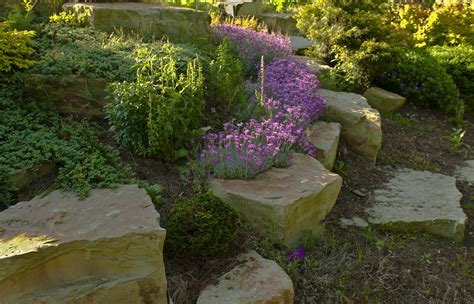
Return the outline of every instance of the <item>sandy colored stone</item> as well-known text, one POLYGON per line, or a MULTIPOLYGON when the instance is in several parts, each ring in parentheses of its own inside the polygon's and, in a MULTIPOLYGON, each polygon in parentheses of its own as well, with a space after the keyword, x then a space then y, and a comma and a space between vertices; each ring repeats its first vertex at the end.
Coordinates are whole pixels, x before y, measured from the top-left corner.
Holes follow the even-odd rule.
POLYGON ((306 37, 298 36, 289 36, 292 50, 296 52, 297 51, 304 50, 310 48, 313 44, 313 42, 307 38, 306 37))
POLYGON ((122 29, 126 33, 134 33, 144 37, 161 39, 166 38, 173 42, 188 42, 201 41, 209 38, 211 34, 210 21, 207 13, 193 9, 155 4, 135 3, 67 3, 62 7, 66 10, 85 11, 90 15, 88 19, 91 26, 96 29, 107 32, 113 32, 118 29, 122 29))
POLYGON ((295 13, 262 13, 259 17, 261 18, 269 30, 273 32, 278 33, 285 35, 293 35, 297 36, 302 35, 297 28, 296 24, 296 20, 294 18, 295 13))
POLYGON ((10 178, 14 186, 19 190, 23 189, 32 183, 40 179, 53 173, 57 168, 55 163, 46 162, 34 168, 29 168, 19 169, 15 170, 10 173, 10 178))
POLYGON ((162 254, 165 231, 159 225, 159 216, 145 190, 133 185, 124 185, 115 190, 107 189, 94 189, 89 197, 81 201, 71 194, 54 191, 45 197, 19 203, 0 213, 0 279, 1 303, 163 303, 167 303, 165 274, 162 254))
POLYGON ((466 160, 462 165, 457 167, 456 170, 455 175, 458 180, 470 183, 470 184, 474 184, 474 160, 466 160))
POLYGON ((417 171, 409 169, 403 169, 396 172, 394 177, 381 187, 383 188, 374 191, 373 206, 366 210, 369 223, 381 225, 385 228, 397 231, 420 231, 452 239, 458 241, 462 241, 464 237, 464 229, 467 218, 460 205, 462 195, 456 187, 456 182, 454 177, 426 171, 417 171))
POLYGON ((355 151, 369 158, 375 162, 378 153, 382 144, 382 139, 381 118, 378 111, 371 108, 364 97, 358 94, 342 92, 337 92, 324 89, 319 89, 317 93, 324 97, 327 103, 327 109, 325 116, 328 121, 341 123, 342 128, 341 135, 355 151))
POLYGON ((321 222, 333 207, 341 188, 342 181, 341 177, 325 169, 321 163, 310 156, 294 153, 292 165, 286 168, 273 168, 266 172, 260 174, 253 180, 237 180, 215 179, 210 180, 210 186, 214 194, 230 205, 248 222, 272 240, 291 246, 296 245, 298 241, 306 231, 321 232, 323 226, 321 222))
POLYGON ((339 141, 341 126, 339 123, 329 123, 321 121, 318 121, 308 128, 307 133, 307 137, 310 143, 314 145, 316 149, 316 153, 315 158, 319 160, 323 165, 326 169, 331 170, 334 164, 337 154, 337 149, 339 141))
POLYGON ((28 89, 33 94, 38 94, 45 97, 48 101, 52 101, 56 109, 59 113, 68 115, 70 114, 86 116, 99 117, 105 116, 104 109, 106 102, 106 98, 108 94, 106 90, 108 82, 105 78, 93 79, 89 79, 81 77, 70 77, 65 83, 61 83, 60 80, 50 80, 48 79, 42 80, 42 75, 36 75, 36 81, 28 80, 28 89))
POLYGON ((331 68, 330 66, 319 63, 315 58, 311 58, 306 56, 293 55, 292 58, 297 61, 305 64, 310 71, 316 74, 318 74, 323 70, 330 70, 331 68))
POLYGON ((247 253, 239 256, 239 265, 220 277, 215 285, 211 285, 205 288, 201 293, 196 304, 289 304, 293 303, 294 295, 294 291, 293 284, 290 278, 276 262, 265 259, 253 250, 247 253))
POLYGON ((390 113, 395 111, 402 107, 406 100, 406 98, 394 93, 385 90, 377 87, 371 87, 363 94, 370 106, 376 109, 382 113, 390 113))
POLYGON ((262 11, 264 4, 261 2, 243 2, 245 3, 237 4, 236 6, 237 16, 253 16, 257 17, 258 16, 262 13, 262 11))

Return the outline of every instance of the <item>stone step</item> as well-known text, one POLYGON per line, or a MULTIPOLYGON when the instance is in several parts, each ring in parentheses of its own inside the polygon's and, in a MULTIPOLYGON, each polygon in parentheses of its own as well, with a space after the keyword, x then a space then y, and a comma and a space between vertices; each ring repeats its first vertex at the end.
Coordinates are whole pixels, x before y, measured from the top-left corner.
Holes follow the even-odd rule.
POLYGON ((145 190, 133 185, 124 185, 115 190, 107 189, 92 189, 90 196, 84 200, 77 199, 73 194, 55 191, 44 197, 37 197, 30 201, 21 202, 0 213, 0 277, 1 303, 167 303, 166 284, 162 250, 166 231, 159 226, 159 216, 145 190))
POLYGON ((375 162, 378 153, 381 147, 382 139, 381 118, 378 111, 370 107, 365 98, 359 94, 342 92, 337 92, 324 89, 318 89, 318 94, 325 98, 327 105, 327 109, 325 115, 327 121, 340 123, 342 127, 341 135, 354 150, 375 162))
POLYGON ((323 70, 329 70, 333 69, 330 66, 319 63, 315 58, 311 58, 306 56, 293 55, 292 58, 297 61, 306 64, 307 68, 312 72, 316 74, 318 74, 323 70))
POLYGON ((215 285, 211 285, 205 288, 201 293, 196 304, 240 304, 244 303, 249 304, 277 303, 282 304, 293 304, 294 292, 293 283, 290 278, 276 262, 265 259, 253 250, 238 257, 238 265, 230 271, 220 277, 215 285))
POLYGON ((379 189, 374 191, 372 206, 366 210, 368 217, 368 222, 390 230, 411 232, 416 231, 429 233, 462 242, 464 235, 464 231, 467 218, 460 205, 462 195, 456 187, 456 181, 454 177, 426 171, 417 171, 409 169, 401 169, 395 172, 394 177, 379 189))
POLYGON ((310 143, 314 145, 316 149, 316 153, 315 158, 321 162, 326 169, 332 170, 337 154, 337 150, 340 136, 341 126, 339 123, 329 123, 321 121, 317 121, 317 122, 307 129, 307 137, 310 143))
POLYGON ((263 13, 258 16, 262 19, 264 23, 271 32, 287 35, 300 36, 301 34, 297 28, 296 23, 297 23, 294 17, 295 13, 263 13))
POLYGON ((321 233, 324 227, 321 222, 331 210, 339 194, 343 179, 338 175, 330 172, 317 160, 309 156, 301 154, 293 154, 292 165, 286 168, 272 168, 268 171, 260 174, 253 180, 211 179, 210 186, 214 194, 230 205, 239 213, 241 217, 270 239, 288 246, 295 246, 304 235, 306 231, 321 233))
POLYGON ((301 51, 310 48, 313 44, 313 42, 307 38, 306 37, 298 36, 289 36, 292 50, 295 52, 301 51))
POLYGON ((63 5, 63 10, 72 10, 82 12, 88 12, 89 15, 88 20, 91 26, 96 29, 107 32, 113 32, 121 28, 125 33, 133 33, 148 38, 167 38, 174 42, 188 42, 201 41, 210 37, 211 32, 209 19, 207 13, 193 9, 152 4, 128 2, 121 2, 119 3, 67 3, 63 5))
POLYGON ((469 183, 470 185, 474 184, 474 160, 468 160, 463 163, 463 165, 456 167, 455 174, 456 179, 460 181, 469 183))
POLYGON ((397 110, 402 107, 406 100, 406 98, 394 93, 385 90, 377 87, 371 87, 362 95, 366 98, 369 105, 376 109, 380 112, 386 114, 391 113, 397 110))

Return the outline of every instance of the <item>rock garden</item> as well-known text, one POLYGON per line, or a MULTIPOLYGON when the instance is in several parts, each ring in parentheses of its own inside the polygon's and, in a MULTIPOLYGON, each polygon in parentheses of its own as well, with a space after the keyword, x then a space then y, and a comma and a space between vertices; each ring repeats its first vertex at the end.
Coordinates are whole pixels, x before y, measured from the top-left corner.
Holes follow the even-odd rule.
POLYGON ((201 304, 314 303, 474 303, 474 127, 474 1, 324 1, 214 2, 114 1, 10 0, 0 3, 0 303, 197 303, 201 304))

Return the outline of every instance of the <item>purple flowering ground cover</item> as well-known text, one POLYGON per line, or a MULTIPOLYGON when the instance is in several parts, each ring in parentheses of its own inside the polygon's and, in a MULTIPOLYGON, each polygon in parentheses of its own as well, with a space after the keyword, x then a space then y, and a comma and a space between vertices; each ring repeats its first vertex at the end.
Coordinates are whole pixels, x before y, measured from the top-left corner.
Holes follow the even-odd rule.
POLYGON ((228 38, 234 44, 242 58, 249 64, 258 67, 261 60, 267 65, 261 64, 261 68, 258 73, 258 77, 263 86, 263 96, 259 96, 257 103, 261 106, 267 117, 257 120, 253 119, 247 122, 235 124, 231 123, 226 124, 223 131, 216 133, 212 133, 204 137, 205 145, 200 154, 200 162, 211 175, 220 178, 243 179, 250 179, 274 166, 283 167, 290 165, 290 154, 295 151, 302 151, 310 155, 314 155, 315 149, 307 140, 305 134, 305 128, 318 117, 323 114, 326 108, 325 100, 315 92, 320 83, 315 74, 308 70, 306 66, 290 58, 291 48, 288 39, 282 36, 265 32, 258 32, 232 25, 221 24, 215 26, 214 30, 218 39, 228 38))
POLYGON ((239 54, 245 65, 244 69, 248 72, 257 71, 262 55, 264 58, 265 62, 270 62, 272 59, 282 57, 287 57, 291 55, 291 47, 289 39, 283 36, 262 31, 255 31, 247 28, 243 28, 235 25, 223 24, 218 24, 213 27, 213 30, 218 40, 226 38, 235 46, 239 54))

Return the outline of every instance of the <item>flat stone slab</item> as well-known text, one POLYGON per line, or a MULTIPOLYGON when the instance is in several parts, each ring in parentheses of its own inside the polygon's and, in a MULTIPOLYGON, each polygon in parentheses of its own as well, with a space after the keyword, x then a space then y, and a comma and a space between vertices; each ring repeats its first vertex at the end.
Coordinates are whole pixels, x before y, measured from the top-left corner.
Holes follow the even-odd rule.
POLYGON ((293 303, 294 295, 294 291, 293 284, 290 278, 276 262, 265 259, 254 251, 251 251, 238 257, 240 264, 219 278, 217 284, 208 286, 202 291, 197 301, 197 304, 265 304, 289 304, 293 303))
POLYGON ((376 109, 382 113, 390 113, 395 111, 402 107, 406 100, 406 98, 394 93, 385 90, 377 87, 371 87, 362 95, 366 98, 369 105, 376 109))
POLYGON ((174 42, 189 42, 198 41, 210 37, 211 32, 208 14, 202 11, 179 7, 165 6, 158 4, 153 4, 126 2, 121 2, 117 3, 67 3, 62 6, 64 10, 84 11, 89 13, 89 22, 92 27, 98 30, 108 32, 113 32, 118 29, 122 29, 126 33, 133 33, 149 38, 160 38, 165 37, 174 42))
POLYGON ((470 184, 474 184, 474 160, 468 160, 464 162, 462 166, 457 167, 456 170, 455 175, 458 180, 470 183, 470 184))
POLYGON ((381 225, 385 228, 397 231, 420 231, 440 236, 458 241, 462 241, 464 237, 464 229, 467 218, 460 205, 461 194, 456 187, 454 177, 426 171, 417 171, 409 169, 403 169, 396 172, 395 176, 378 190, 374 191, 373 206, 366 210, 369 223, 381 225))
POLYGON ((293 55, 292 58, 297 61, 306 64, 307 68, 312 72, 316 74, 318 74, 323 70, 328 70, 332 69, 330 66, 319 63, 316 59, 305 56, 293 55))
POLYGON ((145 190, 133 185, 123 185, 116 190, 106 189, 93 189, 89 197, 81 201, 72 194, 55 191, 43 198, 37 197, 30 201, 21 202, 0 213, 0 285, 1 303, 167 303, 166 282, 162 251, 166 231, 159 226, 159 216, 145 190))
POLYGON ((313 44, 313 42, 307 38, 306 37, 298 36, 289 36, 290 40, 291 47, 293 51, 303 50, 306 49, 310 48, 313 44))
POLYGON ((321 121, 318 121, 308 128, 307 133, 307 137, 310 143, 314 145, 316 149, 316 153, 315 158, 321 162, 326 169, 331 170, 333 167, 337 154, 337 149, 339 141, 341 126, 339 123, 329 123, 321 121))
POLYGON ((341 135, 354 150, 375 162, 377 156, 382 144, 382 134, 380 113, 376 110, 370 107, 365 98, 359 94, 333 91, 324 89, 318 89, 318 94, 325 98, 327 105, 327 109, 325 115, 327 121, 336 122, 340 123, 342 127, 341 135))
POLYGON ((269 30, 273 32, 282 34, 287 35, 297 35, 295 36, 302 35, 297 28, 296 24, 298 24, 294 18, 295 13, 263 13, 258 16, 263 20, 263 21, 269 30))
POLYGON ((368 227, 370 225, 365 220, 359 217, 354 217, 349 219, 345 218, 341 218, 339 222, 341 226, 352 226, 362 228, 368 227))
POLYGON ((214 179, 210 180, 210 186, 214 194, 230 205, 247 221, 269 238, 277 242, 290 246, 294 246, 306 231, 321 232, 323 228, 322 221, 332 208, 340 191, 342 183, 342 178, 336 174, 330 172, 317 160, 309 156, 301 154, 293 154, 292 165, 286 168, 272 168, 268 171, 260 174, 253 180, 238 180, 214 179))

